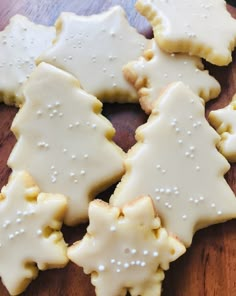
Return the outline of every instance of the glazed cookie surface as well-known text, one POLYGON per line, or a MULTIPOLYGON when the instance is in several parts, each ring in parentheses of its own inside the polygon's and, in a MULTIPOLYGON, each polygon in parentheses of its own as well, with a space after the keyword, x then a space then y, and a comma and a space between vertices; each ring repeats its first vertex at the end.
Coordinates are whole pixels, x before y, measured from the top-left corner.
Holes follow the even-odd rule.
POLYGON ((219 136, 209 124, 205 118, 205 110, 200 98, 193 93, 189 88, 179 81, 168 87, 159 98, 147 123, 137 129, 136 136, 138 142, 128 153, 125 164, 126 172, 110 200, 112 205, 119 206, 142 195, 150 195, 163 224, 167 231, 174 234, 187 246, 191 244, 193 235, 196 230, 212 224, 225 221, 236 217, 236 200, 234 194, 225 180, 224 175, 230 167, 227 161, 216 149, 216 144, 220 141, 219 136))
POLYGON ((138 60, 130 62, 123 68, 125 77, 134 85, 140 97, 140 101, 142 108, 146 113, 150 113, 154 105, 157 98, 163 90, 169 84, 177 81, 181 81, 190 86, 192 90, 206 101, 217 97, 220 92, 220 84, 205 70, 200 58, 191 56, 184 54, 170 54, 162 51, 153 38, 149 43, 143 55, 138 60))
POLYGON ((11 104, 19 106, 22 102, 22 86, 36 66, 35 64, 35 60, 41 53, 52 45, 52 42, 56 35, 55 29, 52 27, 48 27, 36 24, 30 21, 25 17, 20 15, 16 15, 11 18, 9 25, 0 33, 0 100, 7 104, 11 104))
POLYGON ((92 282, 95 287, 97 296, 125 296, 128 290, 131 296, 140 295, 146 296, 161 295, 161 284, 164 278, 164 270, 169 269, 169 263, 175 260, 185 252, 185 247, 176 239, 168 235, 167 231, 161 227, 160 220, 156 215, 150 197, 142 197, 125 206, 121 209, 113 207, 102 201, 97 200, 92 202, 89 207, 89 215, 90 223, 87 229, 87 233, 81 241, 77 242, 68 249, 68 255, 71 260, 84 268, 85 273, 91 273, 92 282))
POLYGON ((224 108, 210 112, 209 116, 209 120, 211 124, 221 136, 221 140, 218 145, 218 147, 221 153, 231 162, 236 162, 236 96, 235 94, 230 104, 224 108))
POLYGON ((127 101, 134 102, 138 102, 137 94, 135 90, 125 79, 122 72, 122 67, 131 60, 138 58, 142 53, 146 45, 147 41, 144 36, 138 33, 135 28, 130 26, 124 12, 123 8, 116 6, 109 10, 98 15, 86 16, 78 16, 72 13, 62 13, 56 23, 57 33, 57 39, 53 46, 43 54, 38 60, 52 64, 72 74, 80 81, 82 88, 104 101, 110 102, 115 100, 119 102, 123 102, 127 101))
POLYGON ((66 224, 73 225, 87 219, 88 202, 99 192, 119 180, 123 172, 123 152, 112 140, 115 132, 111 124, 101 113, 102 103, 81 89, 78 81, 71 75, 51 65, 43 63, 37 67, 24 87, 23 91, 25 102, 13 121, 12 129, 18 140, 7 162, 14 171, 25 169, 32 175, 43 191, 62 193, 68 197, 68 209, 65 219, 66 224))
POLYGON ((232 60, 231 53, 236 44, 236 21, 228 12, 226 8, 226 2, 223 0, 196 0, 192 1, 186 0, 138 0, 136 4, 138 11, 148 19, 152 25, 155 39, 161 48, 168 52, 178 52, 187 53, 201 57, 212 63, 220 66, 229 64, 232 60))
POLYGON ((50 268, 56 268, 63 267, 68 263, 67 252, 67 248, 60 230, 67 206, 67 199, 62 195, 56 194, 40 193, 39 189, 30 176, 25 172, 18 172, 10 177, 9 183, 3 188, 0 197, 0 276, 4 284, 11 295, 17 295, 23 292, 32 280, 37 277, 38 270, 44 270, 50 268))

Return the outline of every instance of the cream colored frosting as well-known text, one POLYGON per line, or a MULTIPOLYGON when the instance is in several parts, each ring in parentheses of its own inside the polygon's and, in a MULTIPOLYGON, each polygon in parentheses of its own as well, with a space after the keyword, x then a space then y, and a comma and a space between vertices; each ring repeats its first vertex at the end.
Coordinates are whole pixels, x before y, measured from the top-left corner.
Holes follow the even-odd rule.
POLYGON ((10 178, 8 185, 3 188, 0 198, 0 277, 11 295, 21 294, 28 285, 37 275, 38 269, 43 270, 50 268, 61 267, 65 266, 68 261, 66 250, 66 246, 60 229, 67 205, 67 201, 64 196, 57 194, 40 193, 38 188, 30 176, 24 172, 19 172, 10 178))
POLYGON ((189 88, 180 82, 171 85, 160 97, 147 123, 138 128, 136 135, 137 143, 128 153, 126 164, 126 172, 114 193, 111 199, 111 205, 120 206, 141 195, 150 195, 161 218, 163 225, 167 231, 176 235, 186 246, 190 245, 195 231, 206 226, 236 217, 236 200, 234 194, 225 180, 224 175, 229 169, 229 165, 225 158, 217 151, 216 147, 220 137, 208 123, 204 115, 204 107, 199 97, 194 94, 189 88))
POLYGON ((4 31, 0 32, 0 100, 8 104, 20 105, 22 101, 22 86, 36 66, 35 65, 35 59, 52 44, 52 40, 56 37, 56 33, 54 28, 35 24, 31 22, 25 17, 20 15, 17 15, 11 18, 10 23, 5 29, 4 31))
POLYGON ((109 10, 98 15, 86 16, 78 16, 72 13, 62 13, 56 23, 57 33, 57 39, 53 46, 39 57, 39 61, 44 61, 54 65, 72 74, 79 79, 83 88, 87 91, 103 100, 110 101, 115 99, 112 96, 119 94, 115 98, 120 102, 127 101, 138 102, 137 94, 134 89, 125 79, 122 72, 122 67, 131 60, 138 58, 144 49, 147 41, 144 36, 138 33, 134 28, 130 26, 126 18, 124 10, 120 6, 115 6, 109 10))
POLYGON ((84 92, 79 86, 79 82, 71 75, 50 65, 42 63, 33 73, 23 90, 25 102, 13 122, 12 129, 17 137, 18 141, 9 158, 8 164, 15 171, 26 169, 34 178, 41 189, 46 192, 59 192, 69 197, 69 206, 65 220, 66 224, 73 225, 87 218, 88 204, 95 194, 117 181, 123 173, 123 151, 111 141, 115 131, 110 122, 100 114, 102 103, 92 96, 84 92))
POLYGON ((185 54, 169 54, 161 50, 153 38, 150 42, 148 47, 143 56, 136 61, 128 63, 124 68, 124 73, 128 80, 132 82, 136 88, 140 96, 140 101, 143 109, 148 113, 150 113, 155 103, 155 101, 165 87, 172 82, 181 81, 190 86, 192 90, 206 101, 207 101, 218 96, 220 92, 220 84, 205 70, 200 58, 196 57, 192 57, 185 54))
POLYGON ((85 273, 92 273, 92 282, 96 289, 96 296, 125 296, 128 289, 132 296, 138 295, 153 296, 161 295, 161 283, 164 278, 163 270, 168 270, 170 262, 175 260, 185 252, 185 248, 179 241, 168 235, 165 229, 160 227, 160 219, 156 217, 150 197, 143 197, 130 204, 124 206, 122 210, 97 200, 92 202, 89 207, 89 213, 90 223, 87 229, 87 233, 82 240, 76 243, 68 249, 68 255, 71 260, 84 268, 85 273))
POLYGON ((220 135, 222 140, 218 143, 218 147, 220 151, 228 160, 232 162, 236 162, 236 95, 235 95, 232 100, 232 101, 229 105, 224 108, 210 112, 209 117, 209 121, 220 135))
POLYGON ((232 60, 231 52, 234 48, 236 44, 236 21, 228 12, 226 8, 226 2, 223 0, 196 0, 192 1, 188 0, 137 0, 136 7, 139 12, 145 16, 153 24, 154 35, 156 40, 162 49, 171 52, 184 52, 202 57, 212 63, 220 66, 229 64, 232 60))

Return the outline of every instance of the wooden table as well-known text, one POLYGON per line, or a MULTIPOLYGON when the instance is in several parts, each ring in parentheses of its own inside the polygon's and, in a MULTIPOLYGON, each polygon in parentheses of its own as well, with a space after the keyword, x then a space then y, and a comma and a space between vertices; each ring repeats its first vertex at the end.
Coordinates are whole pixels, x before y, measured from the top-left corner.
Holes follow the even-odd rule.
MULTIPOLYGON (((163 287, 163 296, 236 296, 236 220, 210 227, 200 231, 195 235, 192 246, 183 257, 171 264, 171 269, 167 272, 163 287)), ((135 0, 27 0, 0 0, 0 29, 4 28, 10 17, 18 13, 28 16, 33 21, 51 26, 62 11, 70 11, 87 15, 100 12, 116 4, 122 5, 126 11, 131 24, 148 37, 152 35, 150 27, 143 17, 136 13, 133 7, 135 0)), ((36 280, 31 283, 24 295, 41 296, 51 295, 60 296, 91 296, 95 295, 93 287, 90 283, 90 277, 83 274, 83 270, 71 263, 66 268, 59 270, 53 270, 41 272, 36 280)), ((134 136, 135 128, 146 121, 146 116, 137 105, 131 105, 105 104, 103 112, 111 121, 117 130, 115 141, 126 151, 135 143, 134 136)), ((10 131, 10 125, 18 109, 0 104, 0 187, 6 184, 10 171, 6 165, 7 159, 15 142, 15 138, 10 131)), ((207 104, 207 111, 225 106, 236 91, 236 51, 233 63, 227 67, 217 67, 206 64, 206 66, 222 85, 222 92, 219 99, 207 104)), ((63 227, 66 242, 70 244, 82 237, 86 229, 86 224, 73 228, 63 227)), ((235 179, 236 167, 233 165, 226 177, 235 193, 236 187, 235 179)), ((0 282, 0 296, 9 295, 4 287, 0 282)), ((113 189, 112 188, 100 196, 108 199, 113 189)), ((228 6, 229 10, 236 19, 236 8, 228 6)))

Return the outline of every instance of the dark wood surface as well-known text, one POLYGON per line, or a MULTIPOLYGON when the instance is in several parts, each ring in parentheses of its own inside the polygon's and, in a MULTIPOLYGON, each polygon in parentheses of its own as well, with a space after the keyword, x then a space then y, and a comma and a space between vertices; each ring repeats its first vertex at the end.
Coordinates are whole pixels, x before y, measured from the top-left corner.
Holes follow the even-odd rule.
MULTIPOLYGON (((236 296, 236 220, 200 230, 195 236, 191 247, 184 256, 172 264, 170 270, 167 272, 163 287, 163 296, 236 296)), ((136 13, 133 6, 136 0, 9 0, 0 0, 0 31, 8 22, 10 17, 18 13, 28 16, 33 21, 51 26, 62 11, 70 11, 87 15, 100 12, 116 4, 122 5, 126 11, 131 24, 148 37, 152 35, 150 27, 143 17, 136 13)), ((32 296, 95 296, 94 289, 90 282, 90 277, 83 274, 82 269, 71 263, 65 268, 60 270, 41 271, 37 279, 33 281, 23 295, 32 296)), ((146 121, 146 116, 137 105, 131 105, 105 104, 103 113, 111 120, 117 130, 115 141, 126 151, 135 143, 134 136, 135 128, 146 121)), ((10 131, 10 125, 18 109, 0 104, 0 187, 6 184, 10 171, 6 165, 7 159, 15 142, 14 137, 10 131)), ((206 66, 222 85, 222 92, 219 99, 207 104, 207 111, 225 106, 236 91, 236 53, 234 53, 234 61, 227 67, 217 67, 206 64, 206 66)), ((86 230, 86 225, 82 225, 73 228, 63 227, 66 242, 70 244, 82 237, 86 230)), ((236 167, 233 165, 226 178, 235 193, 236 187, 235 179, 236 167)), ((0 282, 0 296, 9 295, 4 287, 0 282)), ((114 187, 99 196, 107 200, 114 187)), ((236 8, 228 7, 229 10, 236 19, 236 8)))

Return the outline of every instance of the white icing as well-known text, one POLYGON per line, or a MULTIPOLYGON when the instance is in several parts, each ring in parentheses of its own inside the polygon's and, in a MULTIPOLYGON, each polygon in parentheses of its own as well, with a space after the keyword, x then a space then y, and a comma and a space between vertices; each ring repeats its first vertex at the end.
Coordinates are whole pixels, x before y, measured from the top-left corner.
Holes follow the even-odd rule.
POLYGON ((138 142, 129 152, 126 161, 126 172, 111 199, 111 204, 119 206, 143 194, 151 196, 165 228, 178 237, 188 246, 190 245, 195 231, 211 224, 221 222, 236 217, 236 202, 234 194, 224 179, 224 174, 229 170, 229 165, 225 158, 218 152, 215 146, 219 140, 219 136, 210 126, 204 116, 204 107, 199 97, 194 94, 191 90, 179 81, 170 86, 159 99, 147 123, 139 128, 136 135, 138 142), (215 204, 214 209, 211 204, 215 204))
POLYGON ((9 104, 13 103, 17 105, 22 104, 22 86, 36 66, 34 60, 45 50, 51 46, 52 41, 55 37, 56 33, 54 28, 35 24, 31 22, 25 17, 20 15, 17 15, 10 19, 10 24, 6 27, 4 31, 0 32, 0 88, 1 98, 5 103, 9 104))
POLYGON ((175 54, 175 55, 166 53, 160 49, 154 40, 151 40, 147 49, 144 53, 144 56, 133 62, 128 63, 124 70, 127 79, 132 81, 136 87, 141 98, 141 104, 143 109, 148 113, 150 113, 157 97, 158 97, 165 87, 172 82, 181 81, 187 85, 198 95, 207 101, 218 96, 220 91, 220 85, 213 77, 209 75, 208 71, 203 71, 204 67, 199 57, 192 57, 185 54, 175 54))
POLYGON ((25 98, 25 102, 13 122, 12 128, 17 137, 18 141, 9 158, 8 164, 15 171, 26 169, 34 178, 41 189, 46 192, 59 192, 69 197, 69 207, 64 221, 71 226, 87 218, 88 203, 96 193, 104 189, 119 179, 123 172, 123 151, 111 141, 114 134, 114 129, 108 120, 100 114, 102 104, 94 97, 81 90, 78 81, 71 75, 48 64, 42 63, 36 69, 25 86, 23 91, 25 98), (37 115, 40 110, 40 116, 37 115))
POLYGON ((49 268, 62 267, 67 263, 66 245, 62 237, 62 233, 59 231, 61 227, 61 221, 65 213, 67 202, 64 196, 56 194, 39 194, 39 189, 34 183, 29 175, 23 172, 18 172, 10 180, 7 186, 3 188, 0 200, 0 276, 9 293, 13 295, 20 294, 37 275, 38 269, 44 270, 49 268), (36 262, 37 267, 33 266, 36 262), (49 228, 52 233, 48 232, 49 228))
POLYGON ((137 102, 137 95, 134 89, 123 77, 122 68, 128 61, 138 58, 142 53, 147 43, 146 39, 133 28, 129 24, 126 18, 124 10, 120 6, 115 6, 109 10, 98 15, 86 16, 78 16, 72 13, 62 13, 56 23, 57 31, 57 39, 53 46, 42 55, 38 60, 47 62, 65 70, 71 73, 80 80, 82 87, 87 91, 103 100, 111 101, 114 94, 121 94, 116 99, 121 102, 126 100, 137 102))
POLYGON ((234 96, 231 103, 227 106, 224 108, 210 112, 209 116, 209 120, 221 137, 221 141, 219 142, 218 147, 220 151, 228 160, 232 162, 236 162, 236 96, 234 96))
POLYGON ((213 64, 222 65, 226 65, 232 61, 231 52, 236 44, 236 22, 227 11, 225 0, 196 0, 192 1, 186 0, 170 0, 166 1, 160 0, 138 0, 136 6, 140 13, 147 17, 154 27, 154 36, 161 48, 169 52, 186 52, 192 55, 198 55, 204 58, 213 64))
POLYGON ((131 295, 160 295, 161 291, 161 283, 164 277, 163 270, 168 270, 170 262, 175 260, 185 252, 185 247, 175 239, 169 236, 164 228, 161 228, 159 218, 156 217, 150 197, 144 197, 131 204, 124 207, 121 212, 118 208, 112 207, 101 201, 94 201, 90 203, 89 212, 90 223, 87 230, 88 232, 81 241, 76 243, 68 249, 68 255, 71 260, 84 268, 85 273, 92 273, 92 282, 95 286, 97 295, 107 296, 126 295, 125 291, 129 291, 131 295), (111 232, 110 227, 115 225, 117 232, 111 232))

